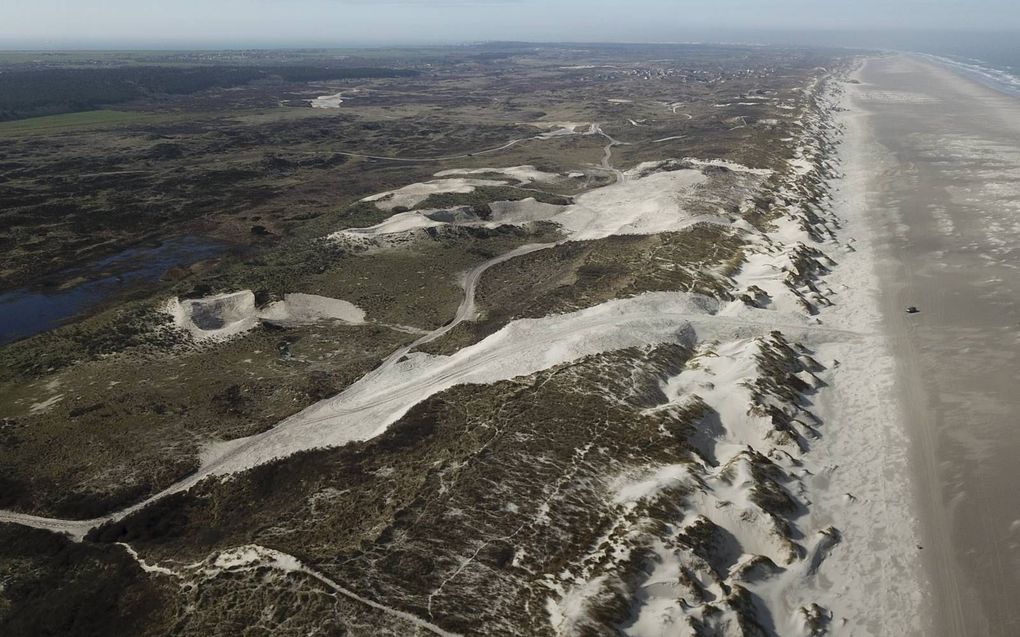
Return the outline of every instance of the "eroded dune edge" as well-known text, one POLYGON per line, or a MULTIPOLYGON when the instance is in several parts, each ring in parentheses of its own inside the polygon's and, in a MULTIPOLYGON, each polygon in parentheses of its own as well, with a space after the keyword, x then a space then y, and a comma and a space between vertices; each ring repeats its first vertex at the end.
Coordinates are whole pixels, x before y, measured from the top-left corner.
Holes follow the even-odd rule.
MULTIPOLYGON (((864 157, 853 114, 845 114, 844 79, 833 74, 806 88, 799 153, 785 171, 771 172, 691 158, 641 164, 566 205, 508 201, 481 219, 467 211, 396 212, 387 222, 324 239, 360 243, 375 251, 438 226, 558 223, 566 242, 676 232, 706 223, 741 239, 740 258, 708 273, 725 288, 713 298, 690 290, 645 292, 543 317, 520 318, 448 356, 418 350, 478 316, 474 288, 487 269, 561 244, 528 245, 464 275, 465 300, 453 322, 403 348, 340 394, 315 404, 259 435, 209 446, 197 473, 138 505, 95 520, 65 521, 4 512, 0 520, 63 532, 79 540, 121 542, 146 572, 228 600, 257 585, 332 595, 331 611, 371 625, 375 634, 475 634, 481 621, 487 634, 820 635, 853 627, 853 634, 906 634, 918 628, 921 602, 913 522, 903 466, 907 448, 888 389, 891 372, 870 290, 873 286, 866 226, 860 218, 864 185, 842 175, 864 157), (322 462, 334 479, 293 505, 294 526, 250 515, 261 526, 217 540, 203 557, 189 542, 211 510, 233 497, 246 496, 245 516, 260 505, 247 485, 252 475, 282 481, 295 466, 322 462), (402 512, 376 530, 381 554, 316 542, 337 517, 364 515, 366 527, 376 523, 376 509, 402 512), (353 468, 393 487, 371 487, 381 500, 340 507, 353 468), (759 216, 693 211, 692 200, 721 194, 714 184, 759 216), (154 542, 144 531, 162 516, 184 520, 175 539, 154 542), (401 561, 401 568, 375 569, 373 559, 401 561)), ((272 310, 256 310, 249 293, 216 303, 178 302, 171 307, 194 333, 231 337, 267 315, 278 320, 364 320, 364 312, 344 301, 298 294, 272 310), (231 316, 206 316, 221 305, 231 316)), ((445 185, 432 182, 374 198, 413 205, 445 185)), ((523 184, 557 178, 526 167, 492 169, 523 184)), ((453 178, 455 191, 504 182, 453 178)), ((609 137, 604 167, 609 169, 614 141, 609 137)))

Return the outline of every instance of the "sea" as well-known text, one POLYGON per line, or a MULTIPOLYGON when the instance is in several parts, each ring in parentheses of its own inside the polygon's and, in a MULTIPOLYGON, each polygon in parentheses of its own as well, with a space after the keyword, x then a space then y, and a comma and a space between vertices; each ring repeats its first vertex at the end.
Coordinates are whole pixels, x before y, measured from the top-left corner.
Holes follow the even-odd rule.
POLYGON ((924 54, 926 58, 944 64, 957 72, 997 91, 1010 95, 1020 97, 1020 78, 1012 69, 1005 69, 993 66, 982 60, 975 58, 954 58, 924 54))
POLYGON ((986 31, 904 30, 888 29, 863 31, 858 30, 781 31, 734 33, 719 36, 736 42, 740 41, 779 45, 783 44, 868 51, 880 50, 923 54, 950 67, 959 72, 1003 93, 1020 96, 1020 31, 986 31))
POLYGON ((1006 94, 1020 96, 1020 33, 1010 32, 982 32, 978 33, 934 31, 922 32, 875 34, 874 46, 899 51, 919 53, 985 85, 1006 94))

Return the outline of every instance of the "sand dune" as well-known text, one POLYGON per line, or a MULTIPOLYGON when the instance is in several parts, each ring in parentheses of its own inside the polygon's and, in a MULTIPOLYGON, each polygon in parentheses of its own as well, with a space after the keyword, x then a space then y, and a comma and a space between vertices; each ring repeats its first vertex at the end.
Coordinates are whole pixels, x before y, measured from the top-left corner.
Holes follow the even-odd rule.
POLYGON ((337 320, 353 324, 365 323, 365 312, 347 301, 314 295, 297 293, 285 295, 283 300, 274 302, 263 308, 256 308, 254 294, 250 289, 201 298, 181 300, 172 297, 166 304, 164 310, 173 317, 175 326, 189 333, 196 342, 229 339, 256 327, 261 321, 285 324, 298 324, 311 323, 322 320, 337 320))

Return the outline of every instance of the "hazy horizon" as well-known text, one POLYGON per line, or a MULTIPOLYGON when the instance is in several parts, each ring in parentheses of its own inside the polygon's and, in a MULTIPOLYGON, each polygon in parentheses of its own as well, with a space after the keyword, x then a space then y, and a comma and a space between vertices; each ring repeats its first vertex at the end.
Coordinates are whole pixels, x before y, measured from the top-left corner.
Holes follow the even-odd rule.
POLYGON ((709 6, 691 1, 635 0, 622 7, 607 0, 439 0, 221 0, 215 1, 183 0, 170 4, 150 1, 104 0, 83 5, 66 0, 9 0, 0 7, 0 49, 249 48, 334 48, 374 46, 449 44, 483 41, 587 42, 757 42, 765 44, 822 44, 892 48, 927 38, 984 40, 985 34, 1004 41, 1020 30, 1020 7, 1004 0, 905 0, 892 4, 875 0, 823 4, 807 0, 718 0, 709 6))

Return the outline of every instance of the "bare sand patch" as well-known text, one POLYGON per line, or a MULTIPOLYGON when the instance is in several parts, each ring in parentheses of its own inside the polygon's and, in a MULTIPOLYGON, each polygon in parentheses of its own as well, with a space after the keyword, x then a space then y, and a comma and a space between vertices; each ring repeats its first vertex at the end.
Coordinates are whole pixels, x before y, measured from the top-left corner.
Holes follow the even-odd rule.
POLYGON ((324 320, 339 320, 353 325, 365 322, 365 312, 347 301, 314 295, 297 293, 285 295, 283 300, 274 302, 261 309, 256 307, 254 294, 250 289, 197 299, 180 300, 172 297, 166 304, 165 309, 173 318, 175 326, 188 332, 196 342, 223 340, 236 336, 254 328, 263 320, 276 323, 304 324, 324 320))

